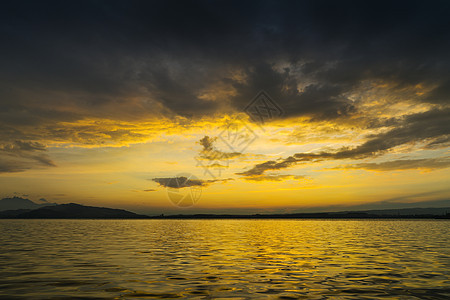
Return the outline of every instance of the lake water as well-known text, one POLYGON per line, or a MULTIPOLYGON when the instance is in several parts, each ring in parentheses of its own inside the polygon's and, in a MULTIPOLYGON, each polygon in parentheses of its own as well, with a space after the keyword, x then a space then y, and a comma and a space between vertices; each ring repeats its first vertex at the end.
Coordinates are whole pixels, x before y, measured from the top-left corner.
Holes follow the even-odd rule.
POLYGON ((304 299, 450 299, 450 221, 440 220, 171 220, 0 220, 0 298, 53 299, 109 299, 186 298, 209 299, 215 298, 304 299))

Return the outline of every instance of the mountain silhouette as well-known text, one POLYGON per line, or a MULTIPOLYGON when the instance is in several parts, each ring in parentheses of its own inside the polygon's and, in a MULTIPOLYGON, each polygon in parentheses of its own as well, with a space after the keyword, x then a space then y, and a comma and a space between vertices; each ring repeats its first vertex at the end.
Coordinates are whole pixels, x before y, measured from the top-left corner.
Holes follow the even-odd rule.
POLYGON ((12 210, 25 209, 36 209, 42 207, 56 205, 56 203, 48 203, 48 202, 40 204, 34 202, 28 199, 23 198, 19 197, 13 197, 11 198, 4 198, 0 200, 0 211, 12 210))
POLYGON ((328 212, 306 213, 274 214, 258 214, 248 215, 218 214, 168 215, 149 216, 137 214, 126 210, 101 207, 86 206, 74 203, 62 204, 49 203, 37 204, 30 200, 19 197, 0 199, 0 219, 231 219, 235 218, 244 219, 294 219, 298 218, 315 219, 367 219, 390 218, 450 218, 450 207, 430 208, 414 208, 354 211, 328 212))
POLYGON ((0 218, 36 219, 137 219, 148 218, 148 216, 143 215, 139 215, 135 213, 120 209, 114 209, 110 208, 86 206, 73 203, 65 204, 41 207, 36 209, 26 210, 28 209, 11 210, 0 212, 0 218))

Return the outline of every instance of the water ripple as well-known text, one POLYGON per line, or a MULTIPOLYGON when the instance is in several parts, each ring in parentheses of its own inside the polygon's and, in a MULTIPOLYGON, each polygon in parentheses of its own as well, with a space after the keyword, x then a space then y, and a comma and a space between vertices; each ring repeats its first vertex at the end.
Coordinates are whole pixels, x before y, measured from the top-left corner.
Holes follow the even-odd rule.
POLYGON ((442 220, 189 220, 0 220, 0 269, 0 298, 11 299, 23 298, 42 299, 152 299, 187 298, 208 299, 215 298, 260 299, 450 299, 450 247, 448 247, 450 222, 442 220))

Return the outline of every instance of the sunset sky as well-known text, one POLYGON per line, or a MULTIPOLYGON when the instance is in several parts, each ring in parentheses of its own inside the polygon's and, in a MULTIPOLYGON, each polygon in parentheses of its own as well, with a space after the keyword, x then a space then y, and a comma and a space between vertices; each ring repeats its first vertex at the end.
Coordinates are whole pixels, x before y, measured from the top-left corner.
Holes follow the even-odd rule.
POLYGON ((378 1, 371 4, 361 1, 12 1, 2 3, 0 13, 0 197, 21 196, 37 202, 42 201, 122 208, 149 214, 174 213, 250 213, 324 211, 355 209, 450 206, 450 6, 448 1, 378 1), (202 193, 192 208, 179 207, 171 201, 170 193, 187 193, 194 187, 202 193), (173 185, 174 178, 190 177, 180 189, 173 185), (263 106, 260 97, 269 97, 263 106))

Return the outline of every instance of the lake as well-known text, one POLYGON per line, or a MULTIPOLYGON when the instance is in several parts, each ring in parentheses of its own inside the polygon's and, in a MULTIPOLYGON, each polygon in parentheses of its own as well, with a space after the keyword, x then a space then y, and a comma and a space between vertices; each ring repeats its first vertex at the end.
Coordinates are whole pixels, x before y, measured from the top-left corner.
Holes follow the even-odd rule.
POLYGON ((264 299, 450 299, 450 221, 446 220, 0 220, 0 298, 55 299, 111 299, 186 298, 209 299, 215 298, 264 299))

